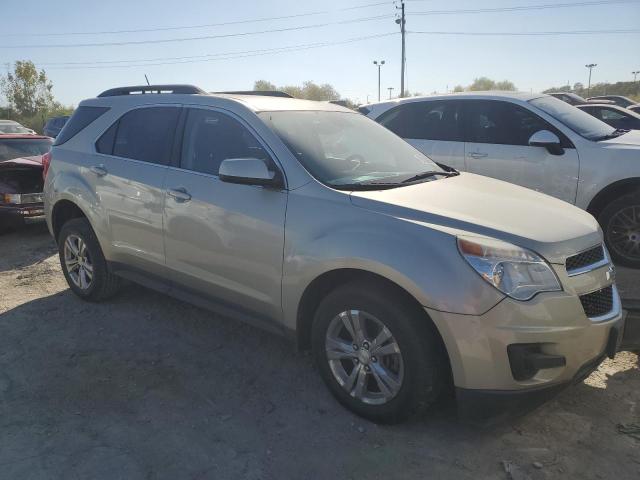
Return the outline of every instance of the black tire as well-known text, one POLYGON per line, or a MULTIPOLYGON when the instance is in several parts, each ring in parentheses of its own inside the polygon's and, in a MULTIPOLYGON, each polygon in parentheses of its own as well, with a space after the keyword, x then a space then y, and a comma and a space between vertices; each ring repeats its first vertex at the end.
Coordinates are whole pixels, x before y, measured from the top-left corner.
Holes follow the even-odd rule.
POLYGON ((613 260, 616 264, 633 268, 640 268, 640 191, 636 191, 620 197, 608 203, 597 218, 604 232, 605 242, 613 260), (620 224, 621 216, 626 211, 632 214, 627 213, 628 230, 622 232, 620 224), (621 240, 621 234, 628 237, 621 240))
POLYGON ((404 295, 376 282, 354 282, 339 287, 324 298, 316 311, 312 327, 312 347, 314 359, 324 381, 337 400, 343 405, 358 415, 378 423, 398 423, 414 415, 421 413, 437 400, 447 377, 447 361, 443 354, 435 327, 422 311, 409 303, 404 295), (359 310, 374 316, 389 329, 400 349, 403 363, 403 379, 396 395, 385 403, 377 405, 372 405, 354 397, 342 387, 331 370, 325 347, 326 336, 332 321, 339 314, 350 310, 359 310))
POLYGON ((105 300, 112 297, 118 292, 120 285, 120 278, 110 272, 101 248, 93 230, 87 219, 83 218, 76 218, 68 221, 62 227, 58 237, 58 242, 59 256, 62 270, 69 286, 74 293, 84 300, 95 302, 105 300), (72 281, 70 274, 67 269, 64 251, 66 241, 71 235, 81 238, 86 245, 93 269, 93 276, 90 283, 87 288, 81 288, 72 281))

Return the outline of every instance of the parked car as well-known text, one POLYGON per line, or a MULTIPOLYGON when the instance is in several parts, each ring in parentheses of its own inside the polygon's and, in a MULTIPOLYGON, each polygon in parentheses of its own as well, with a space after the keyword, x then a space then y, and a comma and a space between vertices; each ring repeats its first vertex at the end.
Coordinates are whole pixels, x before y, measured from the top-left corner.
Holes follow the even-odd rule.
POLYGON ((51 150, 52 140, 46 136, 24 135, 0 135, 0 232, 21 226, 25 223, 44 219, 42 191, 43 191, 43 158, 47 156, 51 150))
POLYGON ((58 135, 62 128, 70 117, 71 116, 60 116, 56 117, 53 117, 47 120, 47 122, 45 123, 43 131, 44 135, 54 138, 58 135))
POLYGON ((634 112, 625 108, 614 105, 588 104, 575 106, 588 113, 594 117, 617 129, 636 130, 640 130, 640 114, 634 112))
POLYGON ((596 217, 604 230, 606 242, 615 262, 636 268, 640 267, 640 217, 629 213, 640 209, 640 132, 617 130, 584 112, 550 96, 538 94, 487 92, 470 92, 459 94, 407 98, 364 106, 361 111, 399 135, 434 160, 457 169, 501 179, 551 195, 584 209, 596 217))
POLYGON ((19 123, 11 120, 0 120, 0 135, 5 134, 37 134, 34 130, 25 127, 19 123))
POLYGON ((587 100, 580 96, 574 93, 568 92, 558 92, 556 93, 549 93, 548 95, 563 101, 571 105, 577 105, 586 104, 587 100))
POLYGON ((611 102, 614 104, 624 108, 628 107, 637 103, 633 100, 629 98, 624 96, 614 95, 605 95, 601 96, 588 97, 588 102, 603 103, 611 102))
POLYGON ((628 107, 627 108, 627 109, 632 111, 636 113, 640 112, 640 105, 636 104, 637 105, 632 105, 628 107))
POLYGON ((101 301, 114 295, 124 277, 232 317, 242 319, 294 338, 300 348, 311 348, 322 378, 337 400, 355 412, 374 421, 395 422, 432 403, 452 377, 460 408, 467 418, 507 412, 543 401, 559 389, 588 375, 607 355, 614 356, 624 323, 611 265, 597 222, 587 213, 567 203, 514 185, 441 167, 388 130, 357 113, 331 103, 262 96, 209 94, 195 87, 166 85, 112 89, 81 103, 53 147, 51 164, 45 168, 45 208, 48 225, 58 245, 62 270, 72 291, 84 300, 101 301))

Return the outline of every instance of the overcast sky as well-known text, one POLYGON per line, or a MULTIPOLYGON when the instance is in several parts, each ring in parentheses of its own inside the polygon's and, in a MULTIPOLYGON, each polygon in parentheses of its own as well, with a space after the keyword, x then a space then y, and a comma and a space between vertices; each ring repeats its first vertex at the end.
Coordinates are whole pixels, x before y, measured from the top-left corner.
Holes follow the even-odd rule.
MULTIPOLYGON (((394 18, 396 3, 371 0, 309 2, 288 0, 257 1, 177 0, 136 1, 132 0, 93 1, 89 0, 31 0, 23 2, 0 0, 0 65, 28 59, 45 69, 54 84, 54 96, 65 104, 74 104, 109 87, 144 83, 145 72, 153 83, 192 83, 210 91, 251 89, 255 80, 266 79, 278 85, 299 84, 306 80, 331 84, 344 96, 360 102, 377 99, 377 71, 371 61, 385 59, 382 71, 383 98, 388 96, 387 86, 400 90, 400 36, 394 18), (164 29, 296 15, 302 16, 197 28, 164 29), (91 46, 60 46, 84 44, 155 41, 151 43, 91 46), (122 33, 91 33, 142 29, 155 31, 122 33), (280 52, 270 51, 284 47, 296 47, 280 52), (95 62, 135 61, 127 64, 95 62), (85 61, 83 65, 60 64, 85 61)), ((467 85, 479 76, 512 80, 520 90, 537 91, 571 82, 587 82, 586 63, 597 63, 591 82, 631 80, 633 70, 640 70, 640 33, 597 35, 477 36, 408 33, 407 38, 407 89, 424 93, 441 92, 458 84, 467 85)), ((640 29, 640 2, 632 1, 586 6, 593 1, 553 0, 415 0, 406 2, 407 30, 435 32, 549 32, 640 29), (496 12, 437 14, 432 12, 483 8, 506 8, 582 2, 580 7, 496 12)))

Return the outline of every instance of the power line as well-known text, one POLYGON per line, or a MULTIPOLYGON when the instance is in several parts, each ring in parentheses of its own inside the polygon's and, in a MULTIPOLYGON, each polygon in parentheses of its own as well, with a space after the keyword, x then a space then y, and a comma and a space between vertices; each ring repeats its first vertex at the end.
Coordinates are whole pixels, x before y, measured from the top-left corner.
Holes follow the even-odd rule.
MULTIPOLYGON (((351 38, 340 41, 328 42, 321 42, 299 45, 294 45, 269 49, 252 50, 231 52, 187 57, 171 57, 142 60, 136 60, 139 62, 157 62, 155 63, 142 63, 114 64, 117 62, 135 62, 135 60, 125 61, 112 61, 107 65, 102 62, 97 61, 92 63, 79 64, 75 62, 69 62, 58 64, 64 66, 55 66, 49 69, 58 70, 83 69, 126 68, 155 66, 209 62, 223 60, 227 60, 271 54, 285 53, 324 47, 353 43, 361 41, 397 35, 399 34, 396 32, 387 33, 351 38)), ((37 63, 38 66, 45 65, 37 63)))
POLYGON ((289 31, 305 30, 324 27, 332 25, 355 23, 376 20, 393 18, 393 15, 382 15, 380 16, 366 17, 340 21, 283 28, 255 31, 199 36, 174 38, 168 39, 141 40, 131 41, 105 42, 88 43, 66 44, 42 44, 20 45, 6 45, 0 44, 0 49, 5 49, 48 48, 65 48, 88 47, 115 46, 152 44, 181 42, 234 37, 289 31))
MULTIPOLYGON (((293 19, 312 16, 322 15, 331 13, 330 9, 278 16, 253 18, 215 23, 190 25, 129 29, 115 30, 93 31, 58 32, 16 33, 1 33, 0 37, 41 37, 64 36, 101 35, 143 33, 180 30, 197 29, 234 25, 272 21, 293 19)), ((347 11, 384 5, 391 5, 393 1, 385 1, 337 9, 336 11, 347 11)))
POLYGON ((407 33, 417 34, 436 35, 477 36, 543 36, 566 35, 588 35, 611 34, 635 34, 640 33, 640 29, 620 29, 616 30, 587 30, 565 31, 522 32, 478 32, 456 31, 408 31, 407 33))
POLYGON ((411 12, 410 15, 428 16, 435 15, 464 14, 490 13, 520 11, 537 10, 592 6, 630 3, 638 3, 638 0, 600 0, 596 1, 591 1, 568 3, 563 3, 521 6, 469 9, 447 10, 436 10, 417 12, 411 12))

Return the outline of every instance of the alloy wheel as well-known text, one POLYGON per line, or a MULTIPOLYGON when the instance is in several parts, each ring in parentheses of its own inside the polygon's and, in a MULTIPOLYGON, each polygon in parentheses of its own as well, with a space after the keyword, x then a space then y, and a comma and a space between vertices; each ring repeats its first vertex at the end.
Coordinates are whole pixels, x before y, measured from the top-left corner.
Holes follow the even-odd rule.
POLYGON ((640 205, 632 205, 621 209, 611 217, 607 234, 610 248, 616 252, 619 256, 636 261, 640 259, 640 205))
POLYGON ((64 244, 64 261, 67 272, 70 278, 75 285, 82 290, 87 290, 91 286, 93 278, 93 266, 89 252, 85 241, 80 237, 76 235, 68 235, 64 244))
POLYGON ((335 379, 349 395, 367 404, 379 405, 387 403, 397 395, 403 383, 404 371, 404 363, 398 343, 384 323, 369 313, 359 310, 349 310, 342 312, 332 319, 326 332, 325 343, 326 356, 332 373, 335 379))

